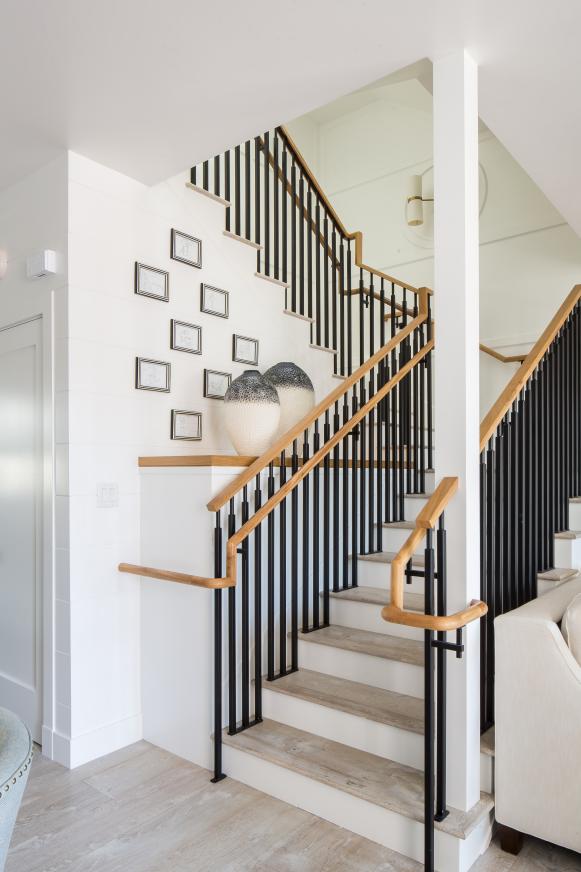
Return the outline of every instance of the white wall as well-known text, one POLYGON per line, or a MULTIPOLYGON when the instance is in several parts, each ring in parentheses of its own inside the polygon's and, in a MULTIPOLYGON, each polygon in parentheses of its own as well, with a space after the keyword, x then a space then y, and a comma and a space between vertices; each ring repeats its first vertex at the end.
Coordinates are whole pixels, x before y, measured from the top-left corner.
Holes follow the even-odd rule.
POLYGON ((43 543, 42 582, 44 614, 43 629, 43 745, 51 755, 53 740, 60 730, 64 734, 68 732, 70 696, 68 677, 70 671, 69 614, 62 576, 53 569, 54 558, 68 542, 67 524, 59 511, 55 512, 54 483, 61 475, 60 455, 55 442, 65 437, 61 426, 64 416, 60 399, 66 390, 68 374, 64 344, 67 328, 67 155, 63 152, 59 157, 19 183, 0 192, 0 253, 7 256, 7 273, 0 281, 0 329, 33 318, 42 318, 43 392, 43 527, 40 533, 43 543), (37 279, 26 279, 26 257, 45 248, 57 251, 57 274, 37 279))
MULTIPOLYGON (((329 108, 312 114, 289 125, 290 131, 305 152, 317 156, 319 176, 325 190, 348 229, 364 231, 364 261, 417 286, 434 284, 433 265, 432 206, 426 205, 427 222, 422 228, 409 228, 404 221, 407 176, 429 169, 432 163, 432 95, 415 79, 371 89, 361 97, 357 106, 344 113, 339 105, 335 115, 329 108)), ((581 280, 581 241, 494 135, 485 128, 480 132, 481 202, 486 198, 480 221, 480 335, 483 342, 509 353, 511 349, 528 350, 574 284, 581 280)), ((481 355, 482 412, 487 410, 486 400, 510 374, 512 367, 499 377, 496 363, 481 355)), ((424 195, 432 196, 433 174, 430 170, 425 177, 424 195)))
MULTIPOLYGON (((68 409, 67 444, 58 447, 68 473, 60 478, 59 504, 70 525, 70 546, 59 553, 69 575, 68 597, 71 625, 71 665, 70 750, 62 761, 73 766, 139 738, 142 733, 140 678, 140 581, 117 571, 119 561, 140 562, 140 483, 137 460, 140 455, 233 453, 220 422, 223 402, 203 398, 203 367, 239 374, 247 367, 232 361, 232 333, 258 338, 260 345, 260 371, 283 359, 295 360, 311 374, 319 398, 334 387, 331 355, 309 348, 309 324, 284 314, 284 289, 255 277, 256 253, 253 248, 223 236, 224 207, 186 188, 187 173, 150 188, 74 154, 69 155, 69 244, 68 391, 64 402, 68 409), (170 303, 164 303, 134 294, 134 264, 136 260, 170 271, 170 303), (172 363, 171 394, 135 390, 134 369, 136 355, 172 363), (170 232, 172 227, 203 239, 203 269, 197 269, 170 259, 170 232), (203 326, 203 354, 199 356, 169 350, 171 317, 203 326), (177 442, 170 439, 170 409, 194 410, 203 412, 203 441, 177 442), (230 319, 200 313, 200 282, 210 283, 230 292, 230 319), (97 508, 96 495, 98 483, 117 483, 119 490, 118 507, 97 508)), ((193 563, 181 567, 184 571, 204 572, 193 563)))

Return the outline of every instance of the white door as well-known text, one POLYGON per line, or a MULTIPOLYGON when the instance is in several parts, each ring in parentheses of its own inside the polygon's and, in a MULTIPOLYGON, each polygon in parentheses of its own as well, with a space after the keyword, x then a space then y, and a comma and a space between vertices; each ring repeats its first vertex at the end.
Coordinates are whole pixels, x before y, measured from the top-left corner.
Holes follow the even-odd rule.
POLYGON ((41 739, 42 690, 41 589, 42 520, 41 511, 42 477, 41 457, 42 371, 41 342, 41 320, 36 320, 0 330, 0 705, 14 711, 25 721, 36 741, 41 739))

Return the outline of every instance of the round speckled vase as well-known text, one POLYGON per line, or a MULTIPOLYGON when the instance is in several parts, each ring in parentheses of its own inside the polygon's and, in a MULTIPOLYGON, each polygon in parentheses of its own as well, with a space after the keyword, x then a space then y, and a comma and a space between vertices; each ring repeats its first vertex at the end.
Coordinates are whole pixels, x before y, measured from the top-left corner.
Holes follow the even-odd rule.
POLYGON ((314 387, 310 378, 300 367, 291 362, 280 362, 266 371, 264 377, 276 390, 279 398, 281 410, 279 426, 277 436, 285 433, 299 421, 314 407, 315 401, 314 387))
POLYGON ((233 380, 225 395, 224 402, 224 418, 226 429, 237 453, 241 455, 259 456, 271 445, 278 431, 281 407, 276 389, 257 370, 248 370, 233 380))

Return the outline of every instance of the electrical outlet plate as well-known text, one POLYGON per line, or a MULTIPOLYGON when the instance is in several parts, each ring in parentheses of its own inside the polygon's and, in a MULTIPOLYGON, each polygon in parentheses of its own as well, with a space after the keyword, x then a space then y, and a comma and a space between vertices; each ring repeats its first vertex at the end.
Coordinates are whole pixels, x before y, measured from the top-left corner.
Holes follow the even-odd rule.
POLYGON ((97 507, 102 508, 108 508, 117 507, 119 504, 119 488, 117 483, 113 482, 114 483, 100 483, 97 485, 96 498, 97 507))

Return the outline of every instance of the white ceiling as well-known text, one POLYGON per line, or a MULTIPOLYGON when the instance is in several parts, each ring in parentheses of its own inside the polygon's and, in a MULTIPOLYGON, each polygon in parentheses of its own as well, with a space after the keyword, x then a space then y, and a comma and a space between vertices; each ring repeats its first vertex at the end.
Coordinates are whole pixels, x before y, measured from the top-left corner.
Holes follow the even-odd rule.
POLYGON ((480 116, 581 235, 581 137, 579 37, 581 30, 581 4, 576 0, 502 0, 364 0, 283 0, 277 4, 263 0, 204 2, 194 0, 1 0, 0 41, 0 187, 7 186, 51 158, 67 147, 151 184, 275 124, 297 117, 425 57, 434 59, 464 46, 480 65, 480 116))

